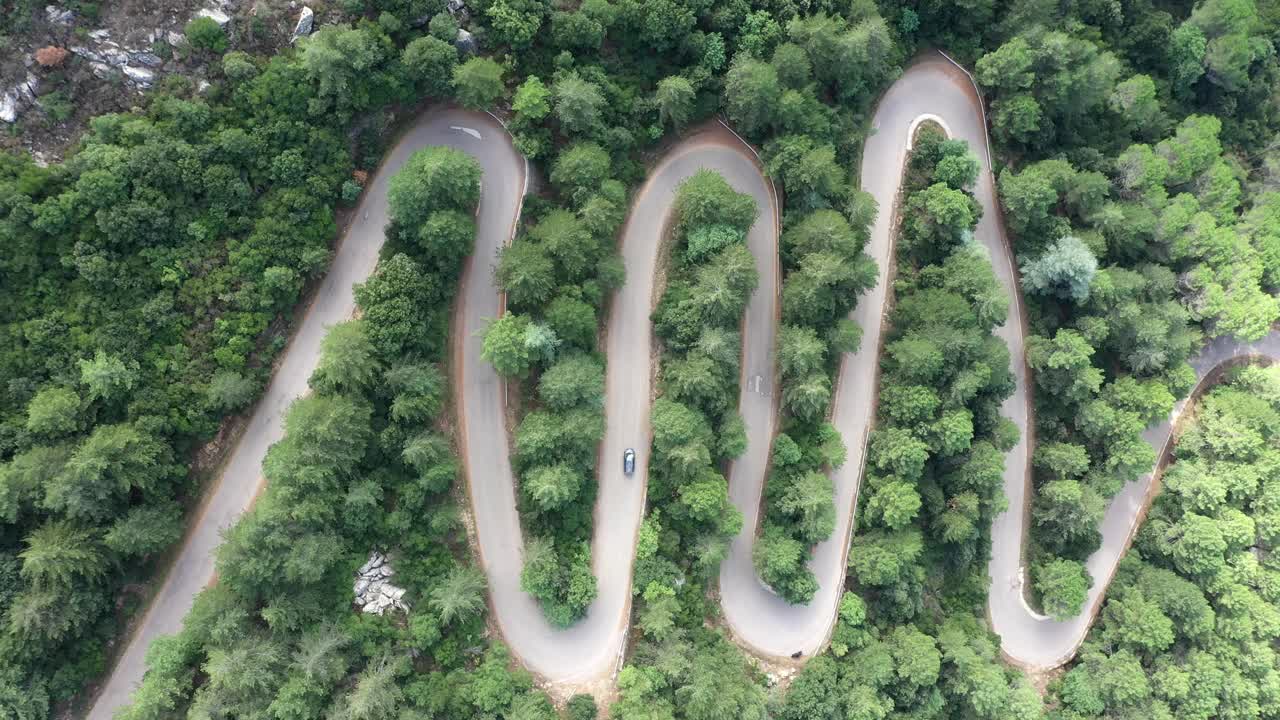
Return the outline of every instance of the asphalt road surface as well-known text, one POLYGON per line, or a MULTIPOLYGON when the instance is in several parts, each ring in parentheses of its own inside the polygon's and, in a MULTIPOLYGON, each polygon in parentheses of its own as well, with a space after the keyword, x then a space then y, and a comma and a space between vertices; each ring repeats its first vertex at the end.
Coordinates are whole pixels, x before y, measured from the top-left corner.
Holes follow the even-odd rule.
MULTIPOLYGON (((636 537, 644 509, 649 449, 653 337, 650 319, 656 266, 664 230, 679 183, 702 168, 719 171, 735 188, 753 195, 762 211, 748 238, 762 276, 756 298, 767 296, 768 321, 763 315, 747 322, 747 332, 761 340, 748 345, 744 367, 767 378, 765 392, 771 387, 776 275, 776 211, 768 183, 764 180, 745 146, 724 130, 712 129, 692 135, 669 150, 634 199, 619 245, 626 268, 626 281, 611 300, 607 333, 606 432, 601 446, 592 552, 599 593, 582 620, 566 630, 548 624, 535 600, 518 587, 522 561, 522 541, 504 424, 502 383, 481 356, 478 332, 498 311, 499 293, 489 272, 469 267, 456 337, 462 344, 457 383, 466 441, 465 455, 478 536, 496 618, 508 645, 528 668, 555 686, 586 687, 612 680, 624 648, 631 600, 631 575, 636 537), (622 473, 622 453, 628 447, 637 450, 635 473, 630 478, 622 473)), ((752 446, 767 448, 772 431, 772 412, 751 415, 762 423, 752 427, 752 446)), ((480 244, 474 262, 480 262, 498 246, 480 244)))
POLYGON ((774 606, 790 607, 758 579, 752 562, 751 551, 758 527, 762 493, 774 436, 779 398, 775 351, 779 311, 778 216, 772 184, 762 175, 759 167, 744 156, 736 167, 723 169, 725 176, 737 190, 751 194, 761 212, 748 236, 748 245, 756 261, 759 283, 747 306, 742 327, 743 349, 738 410, 745 422, 748 442, 746 452, 732 463, 728 478, 730 500, 743 513, 744 522, 720 568, 720 590, 726 621, 740 640, 758 648, 762 641, 790 632, 791 628, 774 624, 778 617, 774 606))
POLYGON ((442 110, 425 113, 393 146, 355 211, 354 218, 302 322, 283 355, 269 387, 255 409, 243 435, 228 457, 220 477, 208 492, 161 587, 87 715, 90 720, 107 720, 125 703, 145 672, 145 652, 156 637, 178 632, 196 594, 214 579, 215 548, 221 541, 221 532, 232 524, 250 504, 260 484, 262 462, 269 447, 283 436, 283 417, 290 403, 307 391, 307 381, 317 364, 321 340, 328 327, 350 318, 354 309, 353 286, 367 278, 374 270, 389 218, 386 195, 388 181, 415 150, 434 145, 451 145, 476 157, 484 171, 478 241, 509 235, 523 188, 525 163, 499 125, 490 116, 457 110, 442 110))

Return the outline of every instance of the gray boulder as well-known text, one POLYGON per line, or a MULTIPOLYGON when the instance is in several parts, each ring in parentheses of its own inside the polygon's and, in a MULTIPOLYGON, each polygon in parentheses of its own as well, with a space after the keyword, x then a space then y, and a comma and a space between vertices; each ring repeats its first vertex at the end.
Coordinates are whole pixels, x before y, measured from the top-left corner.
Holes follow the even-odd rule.
POLYGON ((164 60, 156 54, 146 51, 132 52, 129 56, 132 62, 146 67, 153 68, 159 67, 164 64, 164 60))
POLYGON ((83 46, 71 46, 69 51, 83 58, 91 63, 106 64, 106 58, 99 52, 83 46))
POLYGON ((455 46, 460 53, 465 55, 473 54, 477 51, 478 46, 474 38, 473 34, 464 29, 459 28, 455 40, 455 46))
POLYGON ((141 88, 150 88, 154 82, 155 78, 155 72, 147 68, 132 66, 125 66, 122 71, 128 79, 141 88))

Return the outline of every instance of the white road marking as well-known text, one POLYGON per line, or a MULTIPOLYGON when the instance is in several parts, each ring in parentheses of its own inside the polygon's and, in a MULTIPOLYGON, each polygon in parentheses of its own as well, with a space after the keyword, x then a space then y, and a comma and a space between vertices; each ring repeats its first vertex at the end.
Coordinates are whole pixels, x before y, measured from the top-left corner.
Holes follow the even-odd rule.
POLYGON ((481 133, 477 130, 472 128, 459 126, 450 126, 450 129, 460 131, 469 135, 478 140, 482 139, 481 133))

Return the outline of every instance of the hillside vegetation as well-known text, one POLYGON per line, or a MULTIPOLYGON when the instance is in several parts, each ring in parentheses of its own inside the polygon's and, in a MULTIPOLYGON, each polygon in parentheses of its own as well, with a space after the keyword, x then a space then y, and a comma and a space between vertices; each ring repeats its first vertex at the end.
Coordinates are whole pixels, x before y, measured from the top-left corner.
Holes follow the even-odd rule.
MULTIPOLYGON (((781 412, 754 560, 762 580, 793 604, 814 596, 806 554, 833 531, 830 479, 850 443, 826 423, 839 357, 859 347, 861 330, 846 317, 876 274, 863 250, 876 209, 854 180, 873 102, 917 52, 941 47, 972 68, 988 106, 1000 197, 1027 299, 1036 417, 1030 572, 1035 602, 1050 616, 1074 616, 1093 582, 1083 568, 1108 499, 1155 461, 1140 433, 1191 388, 1190 358, 1206 336, 1262 337, 1280 315, 1279 6, 1252 0, 1118 0, 1110 3, 676 0, 475 0, 456 18, 437 0, 346 0, 350 23, 330 25, 271 58, 211 45, 209 89, 161 85, 134 112, 97 116, 66 161, 40 168, 27 157, 0 154, 0 718, 43 720, 101 676, 144 584, 181 535, 201 488, 191 458, 260 395, 305 289, 325 272, 342 209, 357 200, 397 123, 420 104, 448 102, 504 114, 517 146, 547 181, 527 202, 515 242, 492 262, 510 309, 484 335, 485 358, 518 384, 514 467, 528 550, 521 583, 556 625, 572 626, 598 591, 590 570, 597 442, 603 433, 602 309, 625 278, 614 244, 634 190, 663 140, 717 114, 758 147, 782 198, 781 412), (480 44, 476 56, 455 48, 459 20, 480 44)), ((968 148, 925 129, 907 168, 880 395, 833 642, 781 691, 725 637, 711 579, 740 521, 725 494, 724 463, 743 449, 736 408, 740 314, 755 284, 742 238, 755 214, 716 174, 697 175, 680 190, 668 283, 653 317, 661 345, 648 508, 636 547, 632 643, 609 716, 623 720, 809 719, 1268 718, 1280 715, 1267 494, 1275 388, 1271 371, 1246 370, 1206 399, 1091 636, 1046 703, 1001 659, 985 618, 991 517, 1002 508, 1003 453, 1017 438, 997 409, 1012 390, 1009 349, 991 334, 1010 308, 971 234, 981 212, 971 194, 978 167, 968 148)), ((157 643, 128 719, 552 718, 558 711, 487 628, 483 575, 464 540, 445 366, 449 314, 472 241, 480 172, 467 157, 438 149, 419 154, 393 182, 391 227, 378 271, 356 291, 362 318, 331 330, 309 397, 295 404, 264 469, 268 489, 219 551, 219 583, 200 597, 181 634, 157 643), (411 610, 379 617, 353 611, 350 578, 374 547, 391 553, 411 610)), ((595 702, 579 696, 562 709, 577 720, 595 717, 595 702)))

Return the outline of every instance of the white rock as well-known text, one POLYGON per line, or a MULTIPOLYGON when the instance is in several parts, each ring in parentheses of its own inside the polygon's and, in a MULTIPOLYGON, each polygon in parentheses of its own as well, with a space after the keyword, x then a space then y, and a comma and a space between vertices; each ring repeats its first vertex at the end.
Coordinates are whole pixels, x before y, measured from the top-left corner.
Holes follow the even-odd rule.
POLYGON ((107 41, 110 37, 110 31, 106 29, 98 29, 88 33, 89 38, 99 42, 107 41))
POLYGON ((221 28, 230 22, 231 17, 224 12, 220 8, 214 7, 207 7, 200 10, 196 13, 196 17, 207 17, 215 21, 221 28))
POLYGON ((61 8, 55 5, 45 5, 46 18, 48 22, 53 24, 68 25, 73 21, 75 14, 72 10, 61 8))
POLYGON ((388 559, 382 553, 372 552, 368 560, 355 573, 356 578, 353 588, 355 596, 354 604, 360 607, 363 612, 380 615, 388 608, 392 608, 409 612, 409 605, 402 600, 407 590, 392 585, 388 579, 395 573, 388 563, 388 559))
POLYGON ((114 74, 115 70, 112 66, 102 62, 92 61, 90 65, 92 71, 95 76, 101 79, 108 79, 114 74))
POLYGON ((130 66, 123 67, 124 75, 141 88, 150 88, 155 79, 155 75, 154 71, 145 68, 130 66))
POLYGON ((8 123, 15 123, 19 114, 19 98, 16 90, 8 90, 0 94, 0 121, 8 123))
POLYGON ((176 48, 181 47, 187 44, 187 42, 184 34, 174 31, 168 31, 165 37, 169 45, 176 48))
POLYGON ((314 25, 314 12, 310 7, 304 6, 298 18, 291 38, 291 42, 295 42, 300 38, 308 35, 312 32, 314 25))
POLYGON ((40 85, 39 79, 33 74, 28 72, 25 83, 21 83, 15 88, 18 92, 20 96, 30 102, 35 100, 36 94, 40 85))
POLYGON ((209 82, 205 80, 200 80, 197 84, 196 91, 197 89, 197 93, 202 94, 206 92, 211 86, 209 82))

